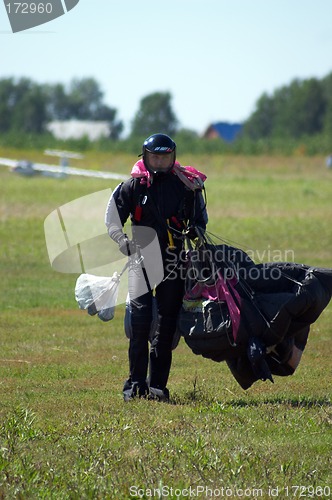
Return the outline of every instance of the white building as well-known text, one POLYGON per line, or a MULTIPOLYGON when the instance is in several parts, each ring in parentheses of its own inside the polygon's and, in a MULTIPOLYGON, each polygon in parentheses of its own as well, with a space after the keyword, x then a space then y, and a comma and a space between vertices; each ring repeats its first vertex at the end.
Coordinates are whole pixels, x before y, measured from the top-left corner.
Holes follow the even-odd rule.
POLYGON ((73 119, 66 121, 53 121, 47 124, 46 128, 50 132, 58 139, 79 139, 86 136, 92 141, 97 140, 103 137, 109 137, 111 131, 109 123, 105 121, 87 121, 73 119))

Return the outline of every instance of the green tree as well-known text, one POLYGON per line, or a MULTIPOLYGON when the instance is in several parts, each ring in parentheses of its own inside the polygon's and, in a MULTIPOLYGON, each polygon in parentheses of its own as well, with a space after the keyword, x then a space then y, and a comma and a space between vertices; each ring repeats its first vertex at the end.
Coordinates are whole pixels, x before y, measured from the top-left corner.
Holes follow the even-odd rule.
POLYGON ((17 103, 13 110, 12 119, 12 129, 24 132, 42 133, 44 131, 47 120, 46 105, 46 101, 45 96, 40 85, 38 85, 30 81, 25 80, 21 80, 17 87, 17 103))
POLYGON ((298 138, 305 134, 312 135, 322 131, 326 104, 321 84, 317 79, 312 78, 305 81, 295 80, 288 86, 276 91, 274 95, 275 107, 276 112, 274 118, 273 135, 282 137, 287 136, 298 138))
POLYGON ((322 84, 324 95, 326 102, 326 110, 324 118, 324 132, 325 132, 331 136, 332 136, 332 71, 330 74, 325 77, 322 81, 322 84))
POLYGON ((154 133, 164 133, 171 136, 176 133, 178 125, 178 121, 172 109, 171 102, 171 94, 168 92, 155 92, 144 97, 140 102, 140 107, 134 118, 132 123, 131 136, 134 137, 146 137, 154 133))
POLYGON ((46 100, 41 86, 26 78, 22 78, 17 81, 11 78, 0 81, 0 129, 2 132, 15 131, 20 131, 26 133, 39 133, 43 131, 45 126, 47 117, 46 108, 46 100))
POLYGON ((11 127, 11 115, 15 101, 15 84, 13 78, 8 78, 0 80, 0 132, 4 133, 8 131, 11 127))
POLYGON ((44 87, 44 91, 46 96, 47 102, 47 112, 49 120, 67 120, 71 118, 71 111, 69 101, 69 97, 63 84, 61 83, 57 83, 53 85, 47 84, 44 87))
POLYGON ((271 97, 264 93, 257 102, 255 111, 245 123, 244 131, 244 135, 248 136, 253 139, 274 137, 285 138, 289 137, 298 138, 304 135, 313 135, 322 132, 324 124, 325 115, 327 107, 327 100, 324 94, 323 86, 321 82, 314 78, 302 81, 298 79, 293 80, 290 85, 284 86, 276 90, 271 97))
POLYGON ((267 137, 272 134, 274 117, 274 100, 265 93, 258 99, 256 105, 256 109, 249 119, 245 122, 244 127, 244 134, 255 140, 261 138, 267 137))
POLYGON ((68 95, 68 104, 70 117, 72 117, 83 120, 94 119, 97 112, 102 105, 103 95, 98 83, 92 78, 85 78, 80 80, 74 79, 70 84, 68 95))

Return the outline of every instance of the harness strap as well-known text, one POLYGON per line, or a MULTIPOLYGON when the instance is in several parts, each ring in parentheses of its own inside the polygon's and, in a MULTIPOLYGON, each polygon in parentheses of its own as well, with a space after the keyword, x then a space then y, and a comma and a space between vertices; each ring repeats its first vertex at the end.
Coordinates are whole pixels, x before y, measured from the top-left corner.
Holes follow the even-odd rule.
MULTIPOLYGON (((148 204, 146 207, 164 230, 168 237, 170 247, 176 248, 174 247, 173 233, 182 233, 182 230, 187 228, 182 216, 188 220, 189 226, 194 219, 195 215, 195 203, 196 191, 191 191, 186 189, 177 214, 172 216, 170 219, 164 219, 161 214, 159 208, 155 202, 152 195, 149 196, 149 200, 150 208, 148 204), (170 225, 170 220, 178 228, 176 229, 170 225), (190 203, 192 199, 192 206, 187 210, 190 203)), ((147 184, 141 184, 138 178, 134 185, 134 190, 141 189, 141 192, 138 197, 138 200, 134 208, 133 219, 136 223, 140 222, 142 218, 143 210, 147 200, 147 191, 148 189, 147 184)))

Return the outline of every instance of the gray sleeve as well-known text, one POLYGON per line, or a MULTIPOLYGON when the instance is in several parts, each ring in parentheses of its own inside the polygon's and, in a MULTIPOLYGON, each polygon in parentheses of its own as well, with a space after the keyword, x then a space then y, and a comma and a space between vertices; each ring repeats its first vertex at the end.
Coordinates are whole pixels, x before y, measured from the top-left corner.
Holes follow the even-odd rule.
POLYGON ((129 216, 129 205, 126 210, 124 206, 124 198, 123 194, 124 186, 123 182, 116 187, 111 196, 107 205, 105 215, 105 224, 107 228, 109 235, 117 244, 123 235, 123 227, 125 223, 129 216))

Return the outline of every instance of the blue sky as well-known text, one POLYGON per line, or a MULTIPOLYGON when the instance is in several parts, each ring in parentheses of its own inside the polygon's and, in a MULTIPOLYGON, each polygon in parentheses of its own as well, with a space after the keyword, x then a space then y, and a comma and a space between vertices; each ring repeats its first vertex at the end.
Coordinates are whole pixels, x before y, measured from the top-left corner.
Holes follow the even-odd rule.
POLYGON ((295 78, 323 77, 332 71, 332 0, 170 0, 164 2, 153 0, 80 0, 79 4, 64 16, 36 28, 15 34, 11 32, 4 4, 0 3, 0 78, 11 76, 25 76, 39 82, 61 82, 67 84, 72 78, 95 77, 105 94, 105 102, 118 110, 118 118, 124 121, 127 131, 142 98, 155 91, 169 91, 172 96, 172 106, 182 126, 201 133, 213 121, 243 122, 252 112, 256 102, 263 92, 272 93, 276 88, 289 83, 295 78))

